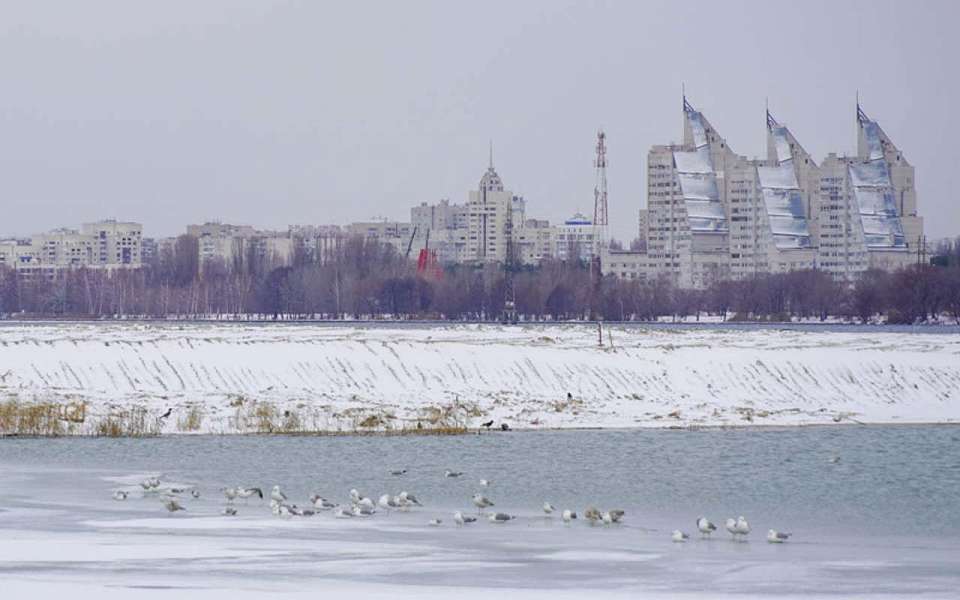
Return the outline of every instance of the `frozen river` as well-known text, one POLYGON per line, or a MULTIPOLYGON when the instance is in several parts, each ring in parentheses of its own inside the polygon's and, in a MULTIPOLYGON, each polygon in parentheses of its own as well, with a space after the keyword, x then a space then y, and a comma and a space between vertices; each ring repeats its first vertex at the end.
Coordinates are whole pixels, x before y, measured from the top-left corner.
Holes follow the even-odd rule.
POLYGON ((954 426, 848 426, 694 431, 649 430, 494 433, 453 437, 167 436, 149 439, 0 439, 0 574, 7 597, 65 594, 71 598, 188 597, 244 597, 333 593, 363 597, 472 598, 498 591, 508 597, 579 598, 599 591, 610 597, 937 597, 956 597, 960 581, 960 429, 954 426), (293 502, 303 505, 311 492, 345 503, 350 487, 372 497, 408 489, 426 505, 406 513, 378 514, 368 519, 335 519, 330 513, 290 518, 273 517, 265 501, 237 502, 238 517, 220 516, 224 503, 219 487, 238 485, 269 487, 279 483, 293 502), (725 533, 709 541, 670 542, 670 532, 677 527, 694 535, 694 519, 702 513, 721 526, 726 516, 746 515, 754 528, 746 543, 733 543, 725 533), (469 501, 482 477, 493 483, 483 490, 501 509, 519 518, 501 526, 483 521, 457 529, 450 519, 454 509, 476 513, 469 501), (581 512, 589 505, 627 510, 623 525, 599 526, 544 517, 539 507, 545 501, 581 512), (183 496, 187 511, 168 516, 156 494, 143 494, 136 482, 155 474, 168 486, 196 486, 202 497, 183 496), (786 545, 771 545, 763 541, 769 527, 795 533, 786 545), (132 491, 126 502, 110 499, 117 488, 132 491), (464 471, 461 478, 444 478, 446 468, 464 471), (402 467, 409 471, 399 478, 388 473, 402 467), (432 517, 444 520, 440 527, 427 526, 432 517))

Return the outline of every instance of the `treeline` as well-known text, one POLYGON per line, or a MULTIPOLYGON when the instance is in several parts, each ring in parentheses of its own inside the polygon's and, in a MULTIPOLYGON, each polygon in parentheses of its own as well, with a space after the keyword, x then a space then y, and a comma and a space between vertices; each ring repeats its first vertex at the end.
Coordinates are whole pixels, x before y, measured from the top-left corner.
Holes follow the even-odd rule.
MULTIPOLYGON (((472 320, 497 320, 503 314, 507 275, 502 266, 449 266, 439 278, 429 279, 417 275, 415 264, 386 244, 357 237, 345 239, 336 248, 320 253, 297 249, 291 264, 281 265, 249 248, 227 264, 212 262, 199 265, 196 238, 181 236, 173 247, 147 261, 142 269, 108 271, 93 269, 63 270, 52 278, 0 268, 0 316, 84 318, 153 317, 204 318, 245 315, 256 318, 355 319, 372 318, 472 320)), ((822 319, 840 317, 865 322, 880 319, 893 323, 925 322, 944 314, 960 323, 960 240, 941 246, 929 264, 918 264, 896 272, 868 271, 853 284, 838 284, 823 272, 811 270, 717 282, 702 291, 676 288, 668 278, 645 282, 596 277, 588 264, 548 260, 536 267, 519 267, 512 276, 517 316, 522 320, 653 320, 665 317, 694 319, 707 314, 728 315, 745 320, 822 319)))

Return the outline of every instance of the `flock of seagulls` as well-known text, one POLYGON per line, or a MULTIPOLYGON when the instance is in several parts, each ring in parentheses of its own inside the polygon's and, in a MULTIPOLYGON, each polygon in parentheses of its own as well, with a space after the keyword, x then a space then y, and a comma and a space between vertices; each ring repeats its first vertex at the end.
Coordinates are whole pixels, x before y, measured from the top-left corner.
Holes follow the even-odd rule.
MULTIPOLYGON (((725 529, 731 534, 733 541, 745 541, 751 530, 750 524, 743 515, 736 518, 728 518, 725 522, 725 529)), ((699 516, 696 522, 696 526, 702 538, 708 538, 717 530, 717 526, 705 517, 699 516)), ((769 543, 785 543, 793 534, 770 529, 767 534, 766 538, 769 543)), ((673 541, 681 543, 690 540, 690 535, 680 530, 674 530, 671 537, 673 541)))
MULTIPOLYGON (((332 511, 334 518, 347 519, 373 517, 379 510, 388 514, 392 511, 407 511, 424 505, 413 493, 402 491, 396 495, 384 493, 375 501, 354 489, 349 490, 348 503, 340 504, 317 494, 309 496, 309 506, 301 507, 292 503, 278 485, 274 485, 269 494, 271 512, 275 515, 309 517, 321 512, 332 511)), ((161 503, 170 514, 187 510, 180 500, 181 495, 189 494, 194 499, 200 499, 200 491, 194 487, 174 487, 162 488, 159 477, 149 477, 138 483, 145 494, 162 492, 161 503)), ((476 523, 484 514, 490 523, 501 524, 517 519, 516 515, 498 511, 487 514, 486 510, 497 505, 483 493, 477 491, 470 500, 478 511, 478 516, 469 515, 459 510, 453 513, 453 522, 458 527, 476 523)), ((226 504, 222 511, 224 516, 237 516, 239 511, 233 503, 238 499, 246 501, 255 496, 262 501, 266 497, 260 487, 236 486, 221 488, 226 504)), ((591 525, 610 525, 623 522, 626 512, 620 508, 603 511, 591 505, 583 512, 583 518, 591 525)), ((743 515, 726 519, 724 526, 735 542, 743 542, 752 531, 749 523, 743 515)), ((701 515, 696 521, 696 527, 702 538, 706 539, 719 529, 716 524, 701 515)), ((787 541, 792 534, 770 529, 766 535, 767 542, 781 544, 787 541)), ((580 518, 577 512, 571 509, 559 511, 563 523, 569 523, 580 518)), ((690 534, 675 529, 671 534, 672 542, 683 543, 690 540, 690 534)), ((551 517, 559 510, 552 503, 544 502, 541 509, 546 517, 551 517)), ((125 501, 130 496, 127 490, 115 490, 112 495, 114 500, 125 501)), ((462 471, 445 470, 444 478, 458 478, 464 475, 462 471)), ((391 476, 402 476, 408 472, 406 468, 388 471, 391 476)), ((443 519, 435 518, 426 523, 437 528, 443 524, 443 519)), ((488 489, 492 483, 486 479, 480 479, 477 485, 488 489)))

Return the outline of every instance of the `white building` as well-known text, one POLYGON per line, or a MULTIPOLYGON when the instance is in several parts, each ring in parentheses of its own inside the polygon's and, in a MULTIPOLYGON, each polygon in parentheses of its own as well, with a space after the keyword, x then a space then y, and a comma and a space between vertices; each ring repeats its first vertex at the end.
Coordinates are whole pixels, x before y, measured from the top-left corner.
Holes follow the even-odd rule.
POLYGON ((556 227, 554 256, 561 260, 579 260, 585 262, 589 262, 599 255, 600 249, 600 237, 596 228, 590 219, 582 214, 578 213, 556 227))
POLYGON ((704 287, 716 280, 803 269, 823 269, 839 280, 852 280, 868 268, 895 269, 911 262, 912 249, 922 237, 922 220, 917 213, 913 168, 875 122, 858 109, 858 155, 853 158, 830 154, 819 166, 786 127, 767 115, 767 157, 763 160, 750 160, 733 152, 707 119, 683 98, 684 136, 683 145, 653 146, 648 155, 648 206, 640 211, 641 239, 646 241, 646 259, 612 254, 604 256, 604 272, 619 275, 646 270, 645 278, 668 276, 680 287, 704 287))
POLYGON ((25 239, 0 241, 0 264, 25 273, 42 272, 52 275, 58 270, 83 267, 100 269, 137 268, 142 265, 142 226, 138 223, 105 220, 100 222, 83 224, 80 230, 60 228, 25 239))

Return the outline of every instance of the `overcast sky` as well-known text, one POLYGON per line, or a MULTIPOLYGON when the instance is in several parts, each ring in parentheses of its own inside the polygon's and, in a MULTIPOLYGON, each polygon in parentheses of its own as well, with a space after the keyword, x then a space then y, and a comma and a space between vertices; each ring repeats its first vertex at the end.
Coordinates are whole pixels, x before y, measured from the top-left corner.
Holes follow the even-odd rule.
POLYGON ((958 76, 960 2, 698 2, 426 1, 334 2, 72 0, 0 3, 0 234, 25 235, 105 217, 144 222, 146 236, 182 233, 186 224, 210 219, 280 229, 292 223, 343 223, 380 216, 407 221, 411 204, 447 198, 463 203, 486 169, 489 139, 494 141, 494 162, 508 189, 527 197, 528 215, 559 221, 577 211, 592 213, 594 174, 592 166, 596 129, 608 132, 610 208, 613 235, 634 238, 637 211, 646 201, 645 163, 649 146, 681 139, 680 86, 738 153, 751 157, 765 154, 764 100, 815 157, 855 151, 854 94, 916 167, 919 205, 930 238, 960 234, 960 200, 957 189, 960 94, 958 76))

